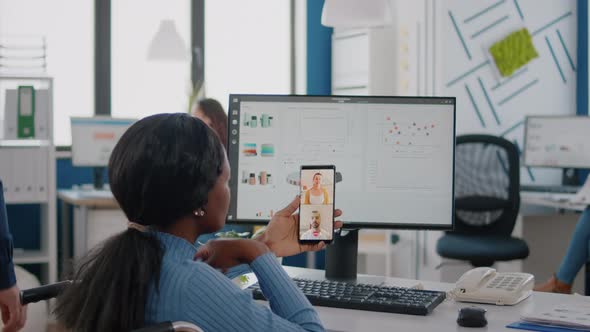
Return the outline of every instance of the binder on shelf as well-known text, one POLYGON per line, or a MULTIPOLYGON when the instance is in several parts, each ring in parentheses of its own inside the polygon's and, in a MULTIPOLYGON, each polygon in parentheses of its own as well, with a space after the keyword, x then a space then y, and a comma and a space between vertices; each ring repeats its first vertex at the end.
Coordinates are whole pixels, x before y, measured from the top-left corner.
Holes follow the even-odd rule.
POLYGON ((33 148, 11 148, 12 158, 12 197, 11 201, 15 203, 32 202, 37 201, 37 196, 35 188, 36 170, 35 161, 36 163, 36 155, 39 149, 33 148))
POLYGON ((5 92, 5 96, 4 121, 4 139, 17 139, 17 91, 14 89, 7 89, 5 92))
POLYGON ((49 90, 45 89, 35 90, 35 112, 34 116, 35 130, 35 138, 40 139, 49 139, 49 102, 50 102, 49 95, 49 90))
POLYGON ((10 151, 12 164, 11 169, 12 173, 10 175, 12 184, 11 189, 9 193, 11 199, 9 200, 7 199, 8 202, 19 202, 23 201, 24 183, 23 169, 22 160, 25 159, 25 152, 27 152, 22 149, 10 148, 7 150, 10 151))
POLYGON ((42 147, 39 153, 36 154, 37 158, 35 165, 36 171, 35 181, 35 185, 37 200, 41 202, 44 202, 48 200, 48 185, 49 151, 49 147, 42 147))
POLYGON ((12 191, 12 158, 11 149, 4 148, 0 148, 0 180, 2 180, 4 189, 4 196, 6 201, 9 201, 13 198, 11 197, 12 191))
MULTIPOLYGON (((39 139, 49 139, 50 135, 49 130, 49 105, 50 101, 48 89, 43 89, 39 90, 35 90, 34 109, 34 136, 30 136, 39 139)), ((22 118, 19 116, 18 95, 18 91, 15 89, 7 89, 5 92, 5 105, 4 110, 5 114, 4 125, 4 133, 3 138, 8 139, 17 139, 23 137, 19 137, 19 120, 22 118)))
POLYGON ((36 183, 37 179, 36 164, 39 158, 38 159, 39 152, 37 148, 26 148, 24 150, 23 158, 21 165, 22 169, 23 193, 23 201, 36 201, 38 197, 37 192, 37 187, 36 183))
POLYGON ((35 91, 33 86, 18 86, 18 116, 17 123, 18 127, 17 136, 19 138, 31 138, 35 137, 35 91))

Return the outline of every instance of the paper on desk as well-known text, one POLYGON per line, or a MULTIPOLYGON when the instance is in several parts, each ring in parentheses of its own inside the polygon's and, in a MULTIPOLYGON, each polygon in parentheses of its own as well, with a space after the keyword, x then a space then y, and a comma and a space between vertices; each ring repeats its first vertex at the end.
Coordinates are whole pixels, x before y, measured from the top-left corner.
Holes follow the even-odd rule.
POLYGON ((559 305, 549 310, 538 312, 524 314, 520 317, 524 321, 530 323, 547 325, 578 329, 590 329, 590 302, 578 302, 576 303, 565 304, 559 305))
POLYGON ((590 175, 580 190, 570 199, 570 203, 575 204, 590 204, 590 175))

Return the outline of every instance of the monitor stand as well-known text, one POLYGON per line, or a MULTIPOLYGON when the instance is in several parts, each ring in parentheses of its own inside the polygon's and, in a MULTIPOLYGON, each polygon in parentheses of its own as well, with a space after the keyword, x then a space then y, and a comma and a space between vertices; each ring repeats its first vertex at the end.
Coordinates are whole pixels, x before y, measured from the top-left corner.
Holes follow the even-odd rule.
POLYGON ((357 276, 358 244, 358 229, 342 229, 339 233, 335 233, 333 242, 326 248, 325 271, 325 279, 354 283, 375 284, 379 285, 384 283, 386 277, 374 276, 357 276))
POLYGON ((105 167, 94 167, 93 170, 93 179, 94 189, 99 190, 105 189, 104 188, 104 173, 105 167))

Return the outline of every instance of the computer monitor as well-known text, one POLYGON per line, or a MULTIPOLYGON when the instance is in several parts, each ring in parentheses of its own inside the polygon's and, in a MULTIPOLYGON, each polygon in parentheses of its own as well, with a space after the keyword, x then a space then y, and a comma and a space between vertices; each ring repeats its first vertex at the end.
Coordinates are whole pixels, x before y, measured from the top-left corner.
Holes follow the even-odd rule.
POLYGON ((287 205, 299 192, 299 171, 301 165, 336 165, 336 207, 344 210, 342 220, 348 228, 452 229, 453 225, 453 205, 455 126, 455 97, 353 97, 331 96, 230 95, 228 154, 232 171, 230 185, 232 195, 227 222, 266 224, 277 209, 287 205))
POLYGON ((542 167, 586 169, 590 168, 590 142, 588 139, 590 131, 590 117, 586 116, 530 116, 526 118, 524 148, 524 165, 531 167, 542 167))
POLYGON ((71 117, 72 153, 72 162, 74 166, 79 166, 94 167, 94 186, 98 189, 102 188, 102 181, 104 169, 107 165, 112 151, 118 141, 123 134, 137 119, 126 119, 97 116, 95 117, 71 117))
MULTIPOLYGON (((229 223, 266 224, 277 210, 285 206, 299 193, 299 171, 301 165, 336 165, 335 206, 343 210, 342 220, 346 229, 371 228, 435 229, 452 230, 454 218, 455 97, 398 97, 230 95, 229 106, 228 154, 231 167, 229 223)), ((340 253, 332 255, 327 251, 326 277, 330 277, 330 266, 334 266, 336 279, 356 276, 356 262, 358 233, 356 231, 346 239, 336 236, 330 248, 340 253), (331 263, 331 256, 339 261, 331 263)))

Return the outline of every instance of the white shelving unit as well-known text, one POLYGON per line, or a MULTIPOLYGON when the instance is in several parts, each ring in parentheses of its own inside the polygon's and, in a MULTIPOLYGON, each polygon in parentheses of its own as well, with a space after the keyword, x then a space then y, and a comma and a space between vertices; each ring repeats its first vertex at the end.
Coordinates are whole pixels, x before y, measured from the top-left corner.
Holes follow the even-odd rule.
MULTIPOLYGON (((39 231, 40 235, 40 248, 36 250, 23 250, 15 247, 13 258, 15 264, 20 265, 38 264, 42 267, 41 284, 57 282, 57 272, 56 171, 55 146, 53 140, 53 78, 48 76, 38 76, 0 75, 0 176, 5 186, 5 198, 7 205, 30 204, 38 205, 40 209, 39 231), (31 139, 20 139, 9 132, 10 128, 7 121, 14 121, 16 115, 8 113, 17 111, 6 108, 8 103, 7 90, 15 90, 19 86, 34 86, 36 91, 35 120, 35 131, 36 137, 31 139)), ((30 220, 10 220, 11 225, 30 223, 34 227, 30 220)))
POLYGON ((399 55, 397 41, 397 33, 395 28, 384 27, 380 28, 371 28, 335 30, 332 36, 332 95, 350 95, 381 96, 396 95, 398 91, 398 68, 399 55))

